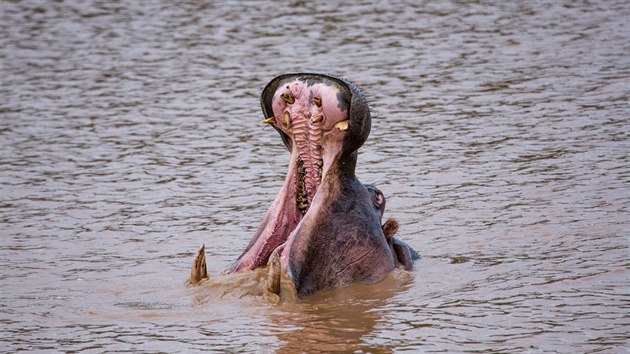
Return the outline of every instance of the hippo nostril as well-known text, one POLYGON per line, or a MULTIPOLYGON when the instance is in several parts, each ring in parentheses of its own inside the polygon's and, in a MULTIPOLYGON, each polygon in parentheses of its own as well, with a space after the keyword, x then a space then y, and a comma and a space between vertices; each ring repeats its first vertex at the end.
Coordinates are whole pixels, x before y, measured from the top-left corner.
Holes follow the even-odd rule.
POLYGON ((293 104, 295 101, 295 97, 290 94, 284 93, 282 95, 281 93, 281 98, 289 104, 293 104))
POLYGON ((322 104, 321 99, 322 98, 317 97, 313 97, 312 100, 312 102, 315 106, 320 107, 321 107, 322 104))
POLYGON ((283 123, 286 129, 290 129, 291 125, 291 116, 289 112, 288 111, 284 113, 283 118, 283 123))

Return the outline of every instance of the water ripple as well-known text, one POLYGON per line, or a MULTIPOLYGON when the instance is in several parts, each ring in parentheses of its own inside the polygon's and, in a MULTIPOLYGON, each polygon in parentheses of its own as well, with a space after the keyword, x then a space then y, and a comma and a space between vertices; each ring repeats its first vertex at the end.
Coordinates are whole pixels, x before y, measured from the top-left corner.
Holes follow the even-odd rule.
POLYGON ((397 0, 386 3, 297 2, 159 2, 29 1, 0 3, 0 145, 0 268, 0 301, 1 345, 6 351, 167 352, 216 351, 245 352, 344 351, 386 353, 397 351, 496 352, 619 352, 630 344, 629 273, 630 187, 630 79, 628 28, 630 8, 625 1, 434 2, 397 0), (374 111, 372 135, 360 152, 358 174, 362 181, 379 185, 388 199, 386 215, 400 221, 400 236, 424 255, 413 273, 397 272, 380 284, 333 291, 298 302, 274 304, 262 297, 256 273, 234 280, 221 274, 244 248, 283 181, 289 157, 274 131, 260 127, 259 92, 274 75, 292 71, 322 71, 348 78, 364 88, 374 111), (187 290, 184 285, 196 247, 205 242, 213 279, 205 286, 187 290))

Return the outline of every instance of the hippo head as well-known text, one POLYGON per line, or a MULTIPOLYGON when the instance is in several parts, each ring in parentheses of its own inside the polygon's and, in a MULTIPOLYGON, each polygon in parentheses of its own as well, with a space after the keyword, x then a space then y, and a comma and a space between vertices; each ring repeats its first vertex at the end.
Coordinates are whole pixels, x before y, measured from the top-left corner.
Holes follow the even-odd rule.
POLYGON ((272 252, 287 241, 289 236, 312 205, 321 183, 327 179, 339 179, 354 180, 357 152, 369 136, 371 125, 371 118, 367 101, 358 87, 341 79, 326 75, 307 73, 284 74, 275 78, 264 88, 261 97, 261 103, 264 119, 262 123, 270 125, 279 133, 284 144, 291 154, 289 169, 282 188, 245 251, 230 268, 230 272, 257 268, 266 264, 272 252))

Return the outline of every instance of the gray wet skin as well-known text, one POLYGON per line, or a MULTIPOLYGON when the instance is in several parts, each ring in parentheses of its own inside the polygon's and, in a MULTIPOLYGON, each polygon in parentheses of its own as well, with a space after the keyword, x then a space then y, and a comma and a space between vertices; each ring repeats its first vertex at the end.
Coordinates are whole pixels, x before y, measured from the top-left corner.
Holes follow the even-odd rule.
POLYGON ((285 145, 292 155, 283 188, 267 213, 248 247, 232 266, 230 272, 252 269, 266 265, 273 251, 279 255, 282 270, 293 280, 299 295, 304 296, 319 290, 345 286, 354 283, 373 283, 381 280, 395 269, 396 262, 381 227, 382 212, 376 211, 370 191, 355 176, 357 152, 369 136, 371 121, 370 111, 364 96, 356 86, 338 78, 317 74, 286 74, 273 79, 262 92, 261 102, 266 124, 273 126, 280 134, 285 145))
MULTIPOLYGON (((393 237, 398 229, 398 222, 394 219, 389 219, 382 225, 382 229, 395 262, 396 266, 408 270, 412 270, 413 266, 412 249, 405 243, 393 237)), ((282 269, 279 255, 280 247, 273 252, 268 263, 269 269, 267 284, 267 291, 280 295, 281 288, 281 275, 282 269)), ((369 193, 370 200, 379 219, 380 222, 383 216, 386 204, 386 199, 383 193, 377 187, 367 184, 365 186, 369 193)))
MULTIPOLYGON (((413 269, 413 261, 420 258, 419 254, 404 242, 392 236, 398 231, 398 222, 394 219, 389 219, 382 225, 382 229, 387 242, 394 259, 395 265, 409 271, 413 269)), ((382 220, 386 204, 386 198, 380 189, 372 185, 365 185, 368 190, 376 212, 379 216, 379 220, 382 220)))

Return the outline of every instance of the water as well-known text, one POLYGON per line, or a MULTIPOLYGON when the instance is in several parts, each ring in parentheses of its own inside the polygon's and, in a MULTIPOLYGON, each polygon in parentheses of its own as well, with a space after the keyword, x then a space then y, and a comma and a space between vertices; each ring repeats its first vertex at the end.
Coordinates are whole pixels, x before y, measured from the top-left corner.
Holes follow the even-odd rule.
POLYGON ((628 352, 630 348, 630 33, 630 5, 624 1, 433 2, 399 1, 340 5, 335 2, 188 2, 181 4, 163 1, 106 2, 68 1, 5 1, 0 4, 1 233, 0 290, 1 351, 62 352, 319 352, 628 352), (290 71, 326 72, 345 77, 365 89, 375 113, 372 134, 359 156, 358 177, 365 183, 376 183, 388 197, 386 216, 400 220, 399 236, 424 255, 412 273, 398 271, 381 283, 327 292, 299 301, 278 302, 261 295, 259 273, 229 277, 221 274, 243 250, 282 183, 289 157, 275 131, 260 126, 259 92, 273 76, 290 71), (184 287, 196 248, 205 242, 212 280, 196 289, 184 287))

